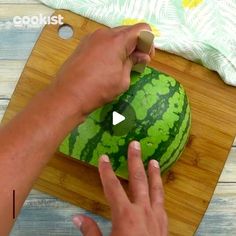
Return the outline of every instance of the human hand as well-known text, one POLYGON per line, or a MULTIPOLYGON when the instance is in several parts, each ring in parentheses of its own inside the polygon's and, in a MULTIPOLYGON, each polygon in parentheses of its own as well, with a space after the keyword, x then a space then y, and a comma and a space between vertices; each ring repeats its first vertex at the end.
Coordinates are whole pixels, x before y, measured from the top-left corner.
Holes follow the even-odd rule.
MULTIPOLYGON (((150 60, 150 55, 137 51, 136 47, 138 36, 141 30, 151 30, 148 24, 141 23, 133 26, 126 26, 109 29, 100 29, 84 38, 73 54, 62 67, 55 81, 54 85, 56 85, 58 93, 65 94, 66 99, 69 100, 69 105, 73 105, 80 113, 87 114, 91 112, 95 109, 111 101, 120 94, 128 89, 130 82, 130 73, 133 65, 139 63, 148 63, 150 60)), ((153 53, 154 47, 150 53, 153 53)))
MULTIPOLYGON (((105 156, 100 157, 99 170, 105 194, 111 208, 112 214, 112 229, 111 236, 165 236, 169 233, 167 228, 168 222, 167 215, 164 208, 164 194, 158 161, 150 160, 148 168, 148 178, 147 178, 143 164, 141 160, 141 155, 140 144, 134 140, 129 146, 128 155, 129 181, 130 200, 128 197, 118 179, 115 175, 109 162, 109 158, 105 156)), ((82 215, 73 217, 74 224, 82 231, 84 236, 102 236, 101 232, 97 224, 92 219, 82 215)))

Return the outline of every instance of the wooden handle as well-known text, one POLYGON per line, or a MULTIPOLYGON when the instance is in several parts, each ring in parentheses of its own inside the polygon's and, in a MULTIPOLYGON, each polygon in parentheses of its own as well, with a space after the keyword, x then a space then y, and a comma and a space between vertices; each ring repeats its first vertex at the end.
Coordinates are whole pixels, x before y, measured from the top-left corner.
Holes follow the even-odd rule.
MULTIPOLYGON (((151 50, 153 43, 154 38, 154 34, 150 31, 146 30, 142 30, 144 31, 141 31, 139 36, 138 38, 137 49, 142 52, 149 54, 151 50)), ((143 73, 147 64, 137 64, 133 66, 132 70, 141 73, 143 73)))

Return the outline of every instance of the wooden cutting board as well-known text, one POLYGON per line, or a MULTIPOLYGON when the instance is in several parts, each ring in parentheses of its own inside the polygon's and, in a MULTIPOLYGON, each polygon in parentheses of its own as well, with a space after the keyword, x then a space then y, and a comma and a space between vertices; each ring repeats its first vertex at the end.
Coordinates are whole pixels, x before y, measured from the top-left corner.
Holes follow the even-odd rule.
MULTIPOLYGON (((171 235, 192 235, 198 226, 211 198, 236 133, 236 89, 224 84, 216 73, 208 70, 201 66, 174 55, 157 50, 151 66, 174 77, 183 84, 190 99, 192 111, 192 127, 190 139, 186 149, 177 164, 163 178, 165 190, 166 207, 169 218, 169 230, 171 235)), ((54 13, 63 15, 66 23, 72 26, 74 30, 74 37, 68 40, 61 39, 58 35, 58 26, 49 25, 45 27, 28 60, 4 117, 4 123, 8 122, 17 113, 22 110, 35 94, 46 87, 53 79, 60 67, 77 46, 84 35, 104 26, 72 13, 60 10, 54 13)), ((53 195, 108 218, 110 217, 110 211, 107 202, 104 197, 97 170, 72 159, 67 158, 59 154, 55 154, 35 184, 35 188, 53 195)), ((127 188, 127 182, 121 182, 127 188)))

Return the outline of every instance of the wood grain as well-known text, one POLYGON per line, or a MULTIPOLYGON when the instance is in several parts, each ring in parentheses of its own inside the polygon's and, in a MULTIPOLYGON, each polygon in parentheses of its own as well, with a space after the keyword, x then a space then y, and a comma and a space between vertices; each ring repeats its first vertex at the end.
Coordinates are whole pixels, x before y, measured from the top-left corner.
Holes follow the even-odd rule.
POLYGON ((3 61, 3 59, 0 63, 0 84, 1 82, 0 91, 0 99, 9 99, 11 96, 15 88, 17 82, 22 72, 24 66, 24 62, 14 61, 3 61))
POLYGON ((236 137, 233 144, 234 147, 236 147, 236 137))
POLYGON ((62 201, 52 196, 33 190, 24 204, 21 214, 16 223, 12 231, 11 236, 46 236, 44 235, 57 236, 59 235, 64 236, 74 236, 81 235, 78 230, 74 226, 71 220, 71 216, 78 214, 85 214, 88 216, 93 218, 102 228, 104 236, 108 236, 111 229, 111 223, 107 220, 99 216, 89 213, 82 209, 70 204, 70 203, 62 201), (39 224, 36 222, 40 222, 39 224))
MULTIPOLYGON (((70 219, 73 214, 85 214, 93 218, 98 223, 102 230, 104 236, 110 235, 111 223, 103 218, 90 213, 82 209, 51 196, 34 190, 32 190, 25 204, 12 232, 11 236, 43 236, 41 235, 50 236, 76 236, 81 234, 74 227, 70 219)), ((196 236, 207 236, 205 235, 213 236, 232 235, 236 230, 235 217, 236 219, 236 185, 231 183, 218 184, 211 202, 199 228, 195 235, 196 236)))
MULTIPOLYGON (((235 200, 230 198, 232 194, 236 195, 235 189, 235 181, 236 177, 234 156, 232 151, 228 159, 220 179, 220 182, 210 205, 215 207, 209 207, 204 218, 200 226, 199 235, 206 235, 206 231, 210 235, 228 235, 235 231, 235 214, 231 213, 233 209, 236 209, 235 200), (227 181, 231 183, 229 187, 233 192, 223 192, 228 185, 227 181), (211 218, 214 217, 218 224, 210 224, 209 218, 211 218), (224 201, 225 208, 220 208, 217 206, 222 204, 224 201), (221 201, 217 201, 216 194, 220 197, 221 201), (225 231, 225 226, 227 227, 227 231, 225 231), (214 211, 216 207, 218 211, 214 211), (227 171, 225 175, 225 170, 227 171)), ((13 86, 11 85, 19 75, 19 67, 23 68, 26 59, 29 55, 31 49, 36 40, 34 33, 35 29, 28 29, 29 33, 27 34, 21 34, 21 36, 24 40, 24 44, 17 41, 19 32, 15 31, 13 26, 8 28, 11 33, 2 32, 3 37, 1 39, 0 44, 5 45, 10 41, 9 46, 6 50, 2 51, 1 57, 9 59, 11 61, 0 61, 0 68, 0 78, 7 78, 4 82, 0 80, 0 95, 5 100, 0 100, 0 121, 8 103, 7 97, 10 101, 10 96, 13 91, 13 86), (15 61, 12 63, 13 58, 23 59, 23 61, 15 61), (2 84, 6 83, 7 90, 3 89, 2 84), (15 50, 17 46, 23 48, 22 50, 15 50), (1 64, 5 65, 1 67, 1 64)), ((52 197, 56 203, 50 208, 49 212, 43 203, 45 198, 43 193, 36 192, 29 195, 29 201, 33 200, 38 207, 37 210, 42 212, 42 214, 33 214, 35 210, 34 206, 30 207, 31 205, 27 203, 27 211, 23 211, 17 222, 17 226, 12 235, 22 236, 29 235, 41 235, 39 230, 44 230, 46 235, 55 235, 60 234, 64 235, 77 235, 77 231, 70 234, 67 234, 64 228, 67 228, 66 224, 70 224, 70 221, 66 221, 61 225, 60 219, 54 216, 60 212, 60 216, 66 214, 69 210, 70 206, 63 208, 64 204, 59 200, 52 197), (45 226, 44 222, 51 222, 45 226), (52 227, 53 224, 56 227, 52 227)), ((20 4, 41 4, 37 1, 23 0, 12 0, 4 1, 0 0, 0 3, 11 4, 17 3, 16 8, 20 4)), ((8 13, 8 19, 11 19, 15 15, 1 4, 1 8, 8 13)), ((99 221, 101 227, 104 228, 104 222, 101 222, 99 217, 97 217, 96 221, 99 221)), ((78 213, 82 210, 78 208, 78 213)), ((24 8, 20 9, 25 12, 24 8)), ((37 32, 41 32, 39 28, 37 32)), ((233 144, 236 145, 236 140, 233 144)), ((7 21, 3 21, 4 24, 7 21)))
POLYGON ((13 24, 13 16, 32 16, 41 14, 45 16, 50 16, 53 12, 53 10, 45 6, 32 4, 32 5, 26 4, 19 5, 9 4, 1 4, 0 11, 0 60, 18 60, 27 59, 33 47, 35 42, 39 36, 43 26, 38 26, 16 27, 13 24))
POLYGON ((227 160, 224 168, 220 177, 219 182, 222 183, 232 183, 236 182, 236 149, 235 147, 231 149, 229 156, 227 160))
MULTIPOLYGON (((221 82, 216 74, 178 57, 158 51, 157 57, 152 65, 163 71, 173 75, 183 83, 189 95, 193 110, 193 127, 192 134, 189 145, 181 160, 169 174, 164 177, 167 196, 167 207, 171 221, 170 230, 173 235, 184 232, 188 235, 194 231, 207 205, 226 157, 235 132, 235 125, 233 121, 236 115, 232 113, 235 111, 235 94, 232 89, 228 87, 221 82), (223 119, 229 120, 229 124, 224 127, 223 119), (211 98, 209 98, 209 89, 212 91, 211 98), (222 108, 225 103, 227 112, 222 108), (193 202, 201 205, 192 206, 193 202), (229 101, 225 102, 227 97, 230 96, 229 101), (198 120, 200 116, 204 120, 198 120), (210 132, 211 134, 213 138, 209 138, 210 132), (188 173, 192 173, 189 178, 188 173), (195 187, 188 186, 194 184, 195 187), (177 191, 180 195, 176 196, 177 191), (217 155, 213 155, 216 151, 217 155)), ((39 90, 46 86, 49 81, 55 74, 59 66, 77 44, 83 33, 91 31, 98 27, 98 24, 84 20, 83 18, 70 14, 78 26, 84 26, 83 30, 79 29, 76 31, 75 38, 69 41, 71 45, 64 45, 61 40, 55 39, 55 46, 49 47, 38 42, 32 55, 37 59, 37 64, 35 69, 32 57, 29 61, 23 74, 4 121, 9 119, 26 104, 31 97, 39 90), (42 69, 44 57, 44 53, 40 53, 45 47, 47 50, 47 56, 51 58, 48 68, 42 69), (29 87, 24 90, 24 86, 31 82, 38 87, 31 90, 30 92, 29 87), (58 44, 63 44, 61 52, 57 50, 58 44), (53 55, 54 52, 58 52, 59 55, 53 55), (40 80, 46 76, 41 83, 40 80), (27 78, 28 83, 23 79, 27 78), (17 101, 17 107, 14 105, 17 101), (36 74, 35 78, 31 77, 36 74)), ((88 208, 91 207, 91 191, 101 194, 96 187, 101 185, 97 179, 97 173, 86 167, 77 165, 74 168, 74 162, 61 158, 53 158, 36 185, 41 189, 56 194, 62 198, 67 199, 70 192, 74 198, 79 196, 82 198, 74 202, 88 208), (84 178, 83 173, 88 173, 89 177, 96 182, 91 184, 89 191, 85 188, 81 190, 74 186, 69 193, 70 186, 76 178, 81 178, 79 184, 83 184, 84 178), (52 176, 56 178, 53 183, 48 183, 52 176), (65 171, 62 167, 66 164, 67 168, 65 171), (62 189, 66 191, 58 193, 62 189), (85 199, 80 195, 86 195, 85 199), (81 175, 76 172, 81 171, 81 175)), ((103 198, 98 197, 92 207, 95 212, 101 213, 101 206, 106 204, 103 198), (102 205, 96 210, 96 201, 102 205)), ((43 32, 42 36, 53 38, 55 35, 55 30, 50 27, 43 32)))
POLYGON ((236 217, 236 187, 235 183, 226 183, 224 184, 220 183, 217 187, 211 202, 206 213, 198 230, 195 236, 222 236, 235 235, 236 229, 235 219, 236 217))
POLYGON ((7 107, 9 103, 9 100, 7 99, 3 100, 2 98, 0 101, 0 123, 2 119, 7 107))

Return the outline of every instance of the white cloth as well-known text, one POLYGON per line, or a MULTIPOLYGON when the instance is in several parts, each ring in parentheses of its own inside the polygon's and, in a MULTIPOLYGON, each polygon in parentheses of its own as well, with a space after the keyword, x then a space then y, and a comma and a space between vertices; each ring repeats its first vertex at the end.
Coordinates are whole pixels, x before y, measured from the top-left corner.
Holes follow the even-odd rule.
POLYGON ((111 27, 127 24, 133 24, 139 22, 146 22, 150 24, 155 34, 155 47, 181 56, 195 62, 199 63, 212 70, 217 71, 223 80, 229 85, 236 86, 236 0, 142 0, 51 0, 40 0, 44 3, 54 8, 61 9, 67 9, 101 23, 111 27))

